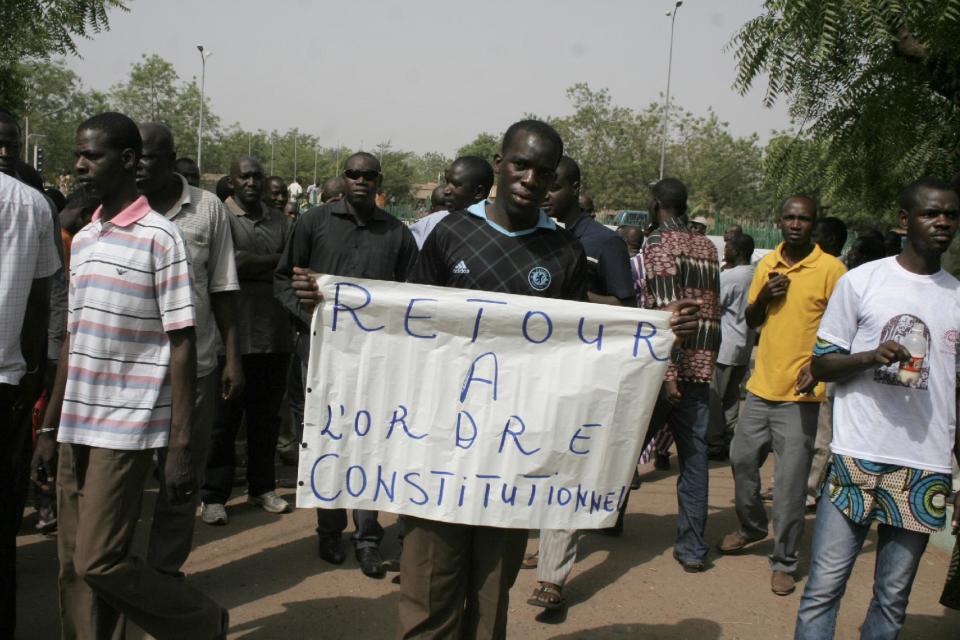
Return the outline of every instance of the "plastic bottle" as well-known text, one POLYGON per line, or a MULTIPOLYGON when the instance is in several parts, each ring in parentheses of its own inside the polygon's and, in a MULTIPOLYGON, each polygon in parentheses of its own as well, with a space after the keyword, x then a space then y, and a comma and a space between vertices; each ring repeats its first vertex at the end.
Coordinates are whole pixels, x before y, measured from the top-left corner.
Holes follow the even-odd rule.
POLYGON ((901 363, 898 371, 898 377, 901 383, 905 385, 915 385, 919 380, 923 362, 927 354, 927 342, 924 336, 924 328, 922 324, 915 324, 909 333, 905 336, 901 342, 902 346, 909 352, 911 356, 910 360, 901 363))

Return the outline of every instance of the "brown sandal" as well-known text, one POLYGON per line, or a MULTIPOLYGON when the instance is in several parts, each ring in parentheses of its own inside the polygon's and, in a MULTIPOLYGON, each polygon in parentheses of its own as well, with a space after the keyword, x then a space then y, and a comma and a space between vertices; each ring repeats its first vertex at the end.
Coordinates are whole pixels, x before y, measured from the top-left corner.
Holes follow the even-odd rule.
POLYGON ((527 601, 530 605, 541 607, 550 611, 561 609, 565 606, 565 599, 562 595, 561 588, 551 583, 539 582, 537 587, 531 596, 527 601))
POLYGON ((525 554, 521 564, 521 569, 533 569, 537 568, 538 564, 538 551, 536 551, 531 553, 525 554))

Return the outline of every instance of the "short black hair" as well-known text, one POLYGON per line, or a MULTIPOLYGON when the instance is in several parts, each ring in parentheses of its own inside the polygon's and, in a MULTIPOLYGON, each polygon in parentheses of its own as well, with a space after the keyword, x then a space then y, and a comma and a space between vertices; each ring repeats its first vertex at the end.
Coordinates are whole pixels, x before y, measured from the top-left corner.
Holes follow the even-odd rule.
POLYGON ((794 194, 784 199, 780 206, 780 213, 782 215, 788 203, 795 200, 807 201, 811 206, 813 210, 813 214, 815 218, 819 215, 820 207, 816 199, 810 196, 803 194, 794 194))
POLYGON ((265 182, 266 183, 274 182, 278 182, 287 187, 285 180, 281 176, 277 175, 273 175, 266 177, 265 182))
POLYGON ((655 183, 651 191, 653 196, 660 204, 665 209, 681 214, 685 213, 687 209, 688 192, 686 186, 679 179, 673 178, 665 178, 655 183))
POLYGON ((116 150, 133 149, 138 159, 142 154, 142 138, 137 125, 132 119, 125 115, 117 112, 105 112, 92 116, 79 125, 77 132, 85 130, 93 130, 105 133, 109 144, 116 150))
POLYGON ((509 127, 505 133, 501 145, 501 153, 506 151, 506 150, 520 132, 526 132, 541 136, 549 140, 559 147, 559 156, 563 157, 563 142, 561 136, 552 126, 545 122, 533 119, 527 119, 516 122, 509 127))
POLYGON ((928 189, 938 191, 955 191, 955 187, 944 180, 937 178, 927 176, 914 181, 905 186, 902 190, 899 197, 899 204, 901 209, 905 211, 910 211, 914 207, 918 205, 918 197, 921 190, 928 189))
POLYGON ((54 187, 48 187, 44 189, 44 193, 54 202, 58 212, 62 211, 66 203, 66 197, 60 190, 54 187))
POLYGON ((480 156, 471 155, 458 157, 450 166, 462 165, 475 182, 486 189, 487 194, 492 187, 495 180, 493 168, 489 162, 480 156))
POLYGON ((193 159, 189 157, 181 157, 176 159, 174 166, 176 172, 182 174, 187 171, 196 170, 199 174, 199 167, 193 159))
POLYGON ((835 238, 839 247, 842 248, 846 242, 848 233, 847 226, 841 219, 833 216, 826 217, 817 219, 814 228, 814 233, 819 233, 831 238, 835 238))
POLYGON ((343 195, 345 190, 344 180, 339 176, 334 176, 324 181, 321 187, 321 199, 325 200, 338 195, 343 195))
POLYGON ((741 256, 745 256, 749 260, 753 254, 755 249, 755 243, 753 238, 748 234, 742 232, 733 236, 729 241, 741 256))
POLYGON ((571 184, 580 182, 581 178, 581 170, 577 162, 568 156, 563 155, 558 165, 558 169, 562 166, 564 166, 569 175, 568 177, 571 184))
POLYGON ((218 198, 223 202, 234 194, 234 192, 229 175, 225 175, 218 180, 215 187, 215 192, 218 198))
POLYGON ((359 151, 354 153, 347 157, 344 163, 344 168, 348 164, 351 159, 356 158, 364 158, 373 160, 377 165, 378 170, 382 172, 382 166, 379 159, 374 155, 368 152, 363 151, 359 151))

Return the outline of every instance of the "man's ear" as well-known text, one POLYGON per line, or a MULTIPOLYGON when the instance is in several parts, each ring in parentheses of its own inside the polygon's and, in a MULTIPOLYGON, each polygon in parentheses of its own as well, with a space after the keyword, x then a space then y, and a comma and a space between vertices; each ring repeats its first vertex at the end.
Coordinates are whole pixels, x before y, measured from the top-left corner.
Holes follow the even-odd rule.
POLYGON ((904 209, 901 209, 898 214, 899 222, 899 228, 905 231, 907 230, 909 216, 909 212, 904 209))
POLYGON ((502 155, 500 153, 494 154, 493 163, 494 174, 499 176, 500 170, 500 166, 503 159, 502 155))
POLYGON ((120 154, 124 169, 129 170, 136 170, 139 162, 139 158, 133 148, 127 148, 122 150, 120 154))

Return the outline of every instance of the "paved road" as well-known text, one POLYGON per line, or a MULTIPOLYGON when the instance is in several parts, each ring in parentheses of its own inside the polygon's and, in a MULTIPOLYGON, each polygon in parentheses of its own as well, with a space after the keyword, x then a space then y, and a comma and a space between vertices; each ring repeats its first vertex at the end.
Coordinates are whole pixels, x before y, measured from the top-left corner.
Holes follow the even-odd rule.
MULTIPOLYGON (((714 639, 774 640, 790 638, 800 593, 778 598, 770 592, 766 555, 772 546, 768 540, 739 557, 713 557, 713 564, 705 574, 688 575, 670 558, 676 508, 674 472, 646 471, 642 488, 631 497, 624 536, 616 539, 590 534, 582 539, 580 558, 566 591, 570 607, 564 614, 545 618, 525 602, 535 583, 535 572, 523 570, 512 592, 509 637, 526 640, 587 638, 714 639)), ((227 527, 213 528, 198 523, 197 546, 188 563, 189 580, 231 609, 232 637, 253 640, 339 639, 370 640, 394 637, 398 587, 389 580, 372 580, 361 575, 352 556, 342 567, 333 567, 316 558, 313 511, 303 510, 276 517, 248 506, 238 497, 227 507, 232 521, 227 527)), ((21 639, 58 638, 55 541, 26 533, 19 538, 21 639)), ((913 591, 904 640, 956 640, 960 635, 960 612, 946 610, 937 603, 946 572, 947 553, 931 546, 924 558, 913 591)), ((855 639, 870 598, 876 537, 872 534, 856 567, 839 617, 838 640, 855 639)), ((713 544, 737 525, 733 509, 733 485, 728 467, 716 463, 711 470, 710 513, 707 538, 713 544)), ((395 517, 386 514, 385 556, 397 553, 395 517)), ((813 517, 809 517, 804 552, 808 549, 813 517)), ((807 561, 801 559, 801 573, 807 572, 807 561)))

